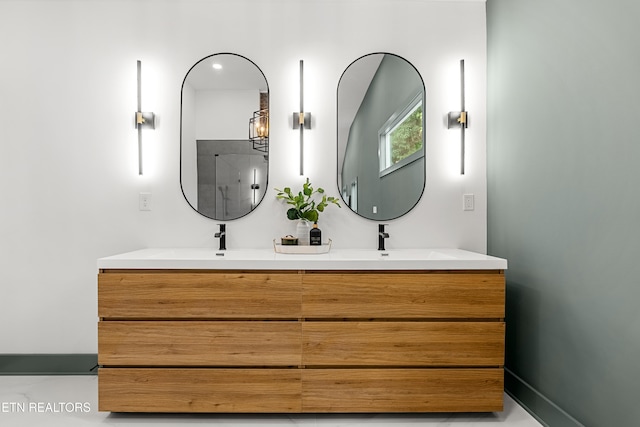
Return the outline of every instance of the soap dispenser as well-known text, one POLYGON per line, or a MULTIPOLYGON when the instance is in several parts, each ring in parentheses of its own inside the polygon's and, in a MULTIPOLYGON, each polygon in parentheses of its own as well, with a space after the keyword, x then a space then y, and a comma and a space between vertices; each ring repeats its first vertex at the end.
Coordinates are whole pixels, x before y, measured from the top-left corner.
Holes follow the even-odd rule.
POLYGON ((310 231, 310 245, 318 246, 322 245, 322 242, 321 231, 318 227, 317 222, 314 222, 313 228, 310 231))

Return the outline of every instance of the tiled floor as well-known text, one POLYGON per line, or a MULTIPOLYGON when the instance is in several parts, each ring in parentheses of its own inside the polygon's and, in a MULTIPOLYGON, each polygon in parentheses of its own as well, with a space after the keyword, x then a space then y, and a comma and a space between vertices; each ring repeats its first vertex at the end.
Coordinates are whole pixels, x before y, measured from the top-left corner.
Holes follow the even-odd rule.
POLYGON ((161 426, 165 427, 203 425, 239 427, 267 426, 272 427, 291 426, 344 427, 371 425, 385 427, 418 426, 458 427, 473 426, 491 427, 500 426, 529 427, 540 427, 539 423, 509 397, 505 395, 505 410, 500 413, 476 414, 398 414, 278 415, 178 415, 112 414, 97 411, 97 376, 0 376, 0 426, 15 427, 67 427, 104 425, 125 427, 132 426, 161 426))

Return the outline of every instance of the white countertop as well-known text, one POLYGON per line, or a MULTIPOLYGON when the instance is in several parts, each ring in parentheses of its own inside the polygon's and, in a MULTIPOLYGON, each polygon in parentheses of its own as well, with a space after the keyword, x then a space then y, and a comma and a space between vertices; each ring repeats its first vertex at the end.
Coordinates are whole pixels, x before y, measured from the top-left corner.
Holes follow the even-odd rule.
POLYGON ((221 251, 211 248, 149 248, 98 259, 97 265, 98 269, 182 269, 243 270, 502 270, 507 269, 507 260, 473 252, 457 249, 392 249, 384 251, 361 249, 331 249, 330 253, 318 254, 287 254, 277 253, 272 249, 240 249, 221 251))

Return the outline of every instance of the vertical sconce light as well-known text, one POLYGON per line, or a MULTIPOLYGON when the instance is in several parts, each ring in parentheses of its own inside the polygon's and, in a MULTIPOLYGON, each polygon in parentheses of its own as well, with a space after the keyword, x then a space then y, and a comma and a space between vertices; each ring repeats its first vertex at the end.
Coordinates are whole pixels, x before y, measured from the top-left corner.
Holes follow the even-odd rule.
POLYGON ((465 175, 465 130, 468 126, 468 114, 465 110, 465 80, 464 59, 460 61, 461 94, 461 111, 449 112, 448 117, 448 128, 461 128, 461 165, 460 174, 465 175))
POLYGON ((139 59, 137 62, 137 110, 135 114, 135 125, 138 135, 138 155, 139 175, 143 175, 142 139, 142 129, 145 128, 155 129, 155 116, 153 112, 142 112, 141 103, 141 62, 139 59))
POLYGON ((293 129, 299 129, 300 153, 300 175, 304 175, 304 129, 311 129, 311 113, 308 112, 304 113, 304 93, 303 64, 303 60, 300 60, 300 107, 299 112, 293 112, 293 129))

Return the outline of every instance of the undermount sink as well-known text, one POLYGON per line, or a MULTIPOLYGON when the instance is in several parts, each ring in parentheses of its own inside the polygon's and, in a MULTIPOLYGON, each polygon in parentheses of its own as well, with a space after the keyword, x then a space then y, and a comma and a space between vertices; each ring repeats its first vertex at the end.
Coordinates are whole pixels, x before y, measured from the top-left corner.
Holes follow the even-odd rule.
POLYGON ((356 260, 378 260, 382 261, 389 260, 451 260, 456 259, 456 257, 445 253, 439 250, 423 249, 391 249, 382 251, 376 250, 336 250, 335 255, 341 258, 356 260))
POLYGON ((269 259, 273 258, 273 254, 267 251, 257 249, 219 250, 212 248, 161 248, 157 249, 145 249, 148 253, 144 256, 149 259, 180 260, 242 260, 269 259))

